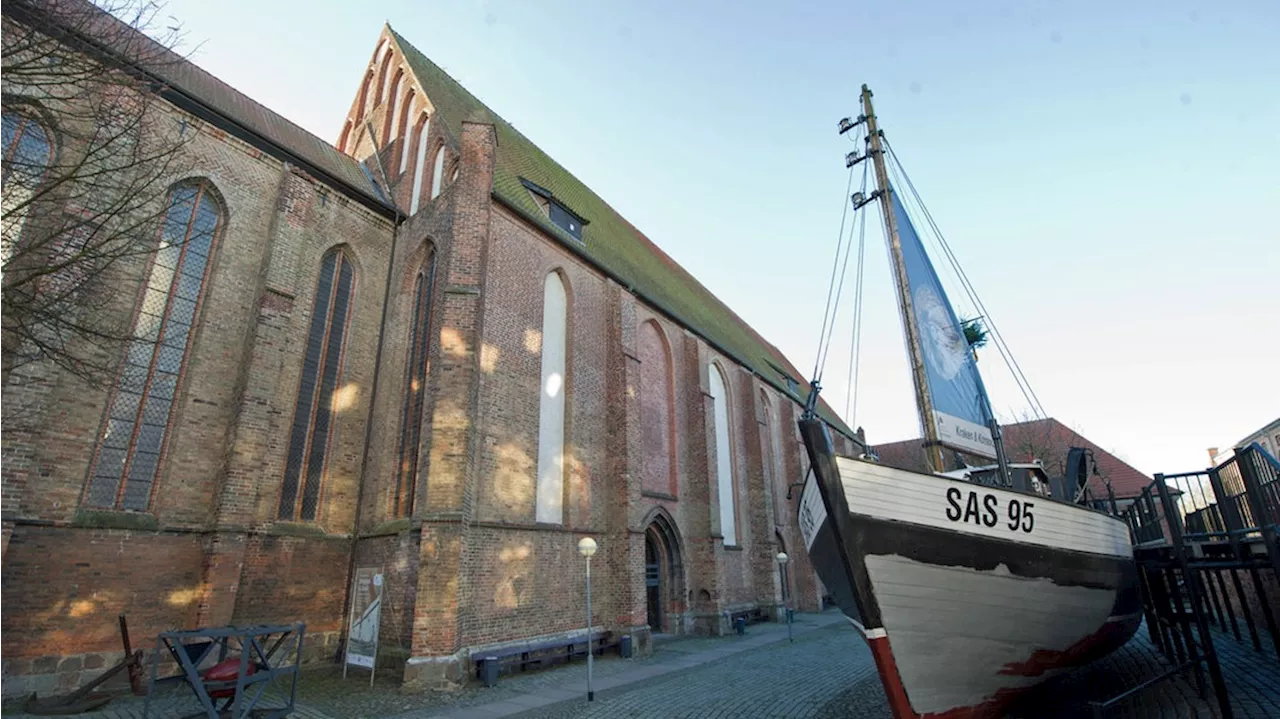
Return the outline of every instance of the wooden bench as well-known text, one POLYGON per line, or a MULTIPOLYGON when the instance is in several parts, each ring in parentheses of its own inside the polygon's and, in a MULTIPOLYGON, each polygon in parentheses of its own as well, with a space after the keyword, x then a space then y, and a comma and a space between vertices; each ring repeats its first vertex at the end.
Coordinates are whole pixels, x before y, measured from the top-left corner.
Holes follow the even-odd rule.
POLYGON ((768 616, 764 609, 757 607, 753 608, 740 610, 730 613, 729 617, 731 628, 735 628, 739 619, 743 619, 745 624, 748 625, 763 622, 768 620, 768 616))
MULTIPOLYGON (((586 637, 582 636, 572 639, 554 639, 525 642, 495 649, 470 651, 469 657, 475 667, 476 677, 483 680, 486 661, 496 661, 499 665, 499 674, 510 671, 517 667, 523 672, 531 665, 549 665, 561 662, 569 662, 576 658, 586 656, 588 649, 586 637)), ((598 657, 609 649, 618 648, 619 642, 612 632, 593 633, 591 640, 593 653, 598 657)))

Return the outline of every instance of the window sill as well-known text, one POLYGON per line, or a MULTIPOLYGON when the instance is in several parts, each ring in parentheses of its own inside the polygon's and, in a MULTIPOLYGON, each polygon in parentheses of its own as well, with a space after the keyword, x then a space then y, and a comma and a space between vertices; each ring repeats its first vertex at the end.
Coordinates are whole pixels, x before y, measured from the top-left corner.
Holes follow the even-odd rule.
POLYGON ((300 522, 282 521, 278 521, 271 527, 270 534, 291 536, 308 537, 323 537, 328 535, 322 528, 315 524, 300 522))
POLYGON ((642 490, 641 495, 645 497, 673 501, 678 501, 678 499, 675 495, 647 490, 642 490))
POLYGON ((731 551, 737 551, 739 552, 744 550, 744 547, 741 545, 733 545, 725 544, 723 547, 724 550, 731 551))
POLYGON ((526 531, 540 531, 598 535, 603 531, 583 526, 572 526, 565 524, 534 521, 535 522, 523 522, 504 520, 487 519, 489 520, 475 520, 471 526, 495 529, 526 531))
POLYGON ((77 527, 101 529, 119 529, 145 531, 155 531, 159 530, 157 518, 153 514, 120 510, 79 508, 73 518, 72 525, 77 527))
POLYGON ((413 528, 411 519, 407 517, 403 517, 386 521, 376 526, 362 537, 371 537, 398 534, 413 528))

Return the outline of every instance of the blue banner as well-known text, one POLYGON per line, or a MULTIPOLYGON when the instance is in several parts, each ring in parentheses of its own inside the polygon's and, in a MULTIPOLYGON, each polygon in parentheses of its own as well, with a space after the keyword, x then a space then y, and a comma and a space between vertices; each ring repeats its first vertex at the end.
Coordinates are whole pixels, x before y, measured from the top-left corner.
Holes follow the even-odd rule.
POLYGON ((994 446, 987 423, 985 390, 963 330, 916 231, 899 199, 897 191, 890 189, 908 285, 907 290, 912 302, 925 369, 926 383, 934 415, 932 419, 939 442, 962 451, 991 458, 995 457, 994 446))

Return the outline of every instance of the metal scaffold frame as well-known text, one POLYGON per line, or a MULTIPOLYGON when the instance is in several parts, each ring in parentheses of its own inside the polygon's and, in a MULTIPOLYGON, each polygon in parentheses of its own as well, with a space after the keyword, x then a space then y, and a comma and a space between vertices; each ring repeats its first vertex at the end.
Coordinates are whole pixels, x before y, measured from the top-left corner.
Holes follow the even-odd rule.
POLYGON ((205 716, 211 719, 242 719, 250 716, 263 719, 275 719, 289 714, 295 709, 305 624, 300 622, 288 625, 265 625, 250 627, 228 627, 162 632, 158 635, 155 650, 151 658, 150 677, 143 717, 149 716, 150 700, 157 683, 161 655, 170 656, 182 670, 173 678, 183 678, 195 695, 203 711, 193 716, 205 716), (268 694, 267 689, 275 685, 278 679, 287 683, 281 705, 279 696, 268 694), (229 678, 223 674, 234 669, 229 678))

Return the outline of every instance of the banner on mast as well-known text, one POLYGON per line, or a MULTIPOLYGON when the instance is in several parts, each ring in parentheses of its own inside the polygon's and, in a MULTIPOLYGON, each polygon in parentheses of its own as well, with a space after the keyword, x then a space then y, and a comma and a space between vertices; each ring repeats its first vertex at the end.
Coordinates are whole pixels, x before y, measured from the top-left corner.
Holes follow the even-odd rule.
POLYGON ((924 420, 932 422, 938 440, 944 445, 963 452, 994 459, 996 455, 987 419, 985 391, 973 356, 959 321, 920 239, 895 191, 890 192, 908 285, 906 290, 912 301, 925 373, 925 386, 930 398, 933 416, 924 420))

